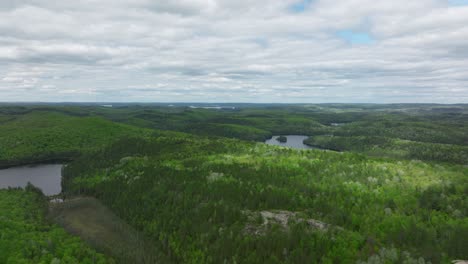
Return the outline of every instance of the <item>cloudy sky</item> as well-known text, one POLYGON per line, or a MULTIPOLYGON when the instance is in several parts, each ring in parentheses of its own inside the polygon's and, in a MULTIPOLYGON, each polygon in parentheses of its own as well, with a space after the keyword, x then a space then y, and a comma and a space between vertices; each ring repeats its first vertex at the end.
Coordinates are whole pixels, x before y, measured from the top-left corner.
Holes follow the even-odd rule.
POLYGON ((79 1, 21 0, 0 0, 0 101, 82 101, 183 102, 305 102, 309 103, 332 102, 373 102, 378 103, 413 102, 468 103, 468 0, 394 0, 390 1, 358 0, 181 0, 174 1, 144 0, 83 0, 79 1))

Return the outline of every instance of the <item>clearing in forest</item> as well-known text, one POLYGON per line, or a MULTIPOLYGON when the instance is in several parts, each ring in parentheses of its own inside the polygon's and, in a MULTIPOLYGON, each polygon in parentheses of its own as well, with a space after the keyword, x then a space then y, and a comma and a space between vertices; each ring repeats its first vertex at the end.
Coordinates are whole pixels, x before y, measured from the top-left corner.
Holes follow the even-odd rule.
POLYGON ((151 254, 149 252, 156 252, 155 247, 138 232, 113 213, 97 199, 89 197, 77 197, 60 203, 51 203, 49 208, 49 214, 52 220, 64 228, 69 232, 80 237, 92 246, 105 253, 113 256, 122 263, 152 263, 165 262, 161 255, 151 254))

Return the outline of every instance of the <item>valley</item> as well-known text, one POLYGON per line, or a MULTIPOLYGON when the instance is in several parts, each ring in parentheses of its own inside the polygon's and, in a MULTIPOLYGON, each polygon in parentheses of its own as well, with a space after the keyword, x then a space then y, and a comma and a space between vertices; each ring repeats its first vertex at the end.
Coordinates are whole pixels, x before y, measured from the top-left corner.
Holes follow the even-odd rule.
POLYGON ((112 108, 98 105, 0 105, 0 166, 10 171, 9 178, 24 176, 18 166, 60 161, 66 164, 61 171, 60 197, 64 202, 48 203, 46 195, 56 194, 37 184, 2 186, 0 193, 0 224, 3 235, 14 232, 18 247, 13 249, 7 235, 0 236, 0 263, 20 259, 30 263, 70 258, 70 263, 373 263, 448 263, 456 259, 467 259, 468 238, 468 107, 464 105, 362 105, 358 104, 286 105, 220 105, 216 108, 150 104, 112 104, 112 108), (49 237, 52 231, 71 240, 57 247, 49 237), (16 208, 15 218, 3 217, 10 208, 16 208), (286 135, 286 143, 275 140, 278 135, 286 135), (76 245, 82 245, 83 251, 76 251, 76 245))

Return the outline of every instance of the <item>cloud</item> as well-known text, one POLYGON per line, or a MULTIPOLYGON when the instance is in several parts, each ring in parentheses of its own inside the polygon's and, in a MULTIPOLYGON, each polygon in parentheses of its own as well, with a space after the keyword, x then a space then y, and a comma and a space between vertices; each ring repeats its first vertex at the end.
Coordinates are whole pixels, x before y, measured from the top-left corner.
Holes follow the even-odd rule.
POLYGON ((175 1, 119 0, 50 1, 44 0, 18 0, 0 2, 0 101, 158 101, 317 102, 438 102, 443 103, 468 102, 468 7, 463 1, 429 0, 403 1, 343 0, 339 1, 309 0, 189 0, 175 1))

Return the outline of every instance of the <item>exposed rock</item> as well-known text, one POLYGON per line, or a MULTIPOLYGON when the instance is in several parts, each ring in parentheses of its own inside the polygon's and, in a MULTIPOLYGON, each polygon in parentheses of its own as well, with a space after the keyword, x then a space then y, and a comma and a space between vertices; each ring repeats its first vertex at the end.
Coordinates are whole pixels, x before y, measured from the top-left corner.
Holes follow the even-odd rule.
POLYGON ((125 164, 134 159, 135 159, 135 157, 129 156, 128 157, 124 157, 120 159, 119 163, 123 165, 124 164, 125 164))
POLYGON ((53 203, 62 203, 65 201, 63 199, 59 198, 53 198, 55 199, 51 199, 50 202, 53 203))
POLYGON ((212 182, 217 180, 223 177, 224 177, 224 173, 212 172, 207 177, 208 182, 212 182))
POLYGON ((284 210, 276 210, 274 211, 262 211, 258 212, 244 211, 244 213, 248 215, 250 222, 245 228, 245 231, 249 233, 249 234, 260 235, 264 234, 266 230, 268 225, 275 224, 279 225, 286 230, 289 228, 288 225, 290 221, 298 222, 305 222, 310 227, 314 229, 321 230, 326 230, 331 226, 323 222, 313 219, 307 219, 299 217, 297 212, 293 212, 284 210))

